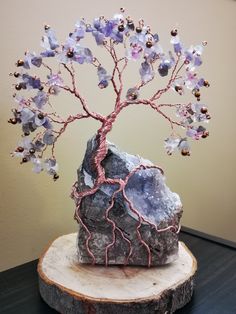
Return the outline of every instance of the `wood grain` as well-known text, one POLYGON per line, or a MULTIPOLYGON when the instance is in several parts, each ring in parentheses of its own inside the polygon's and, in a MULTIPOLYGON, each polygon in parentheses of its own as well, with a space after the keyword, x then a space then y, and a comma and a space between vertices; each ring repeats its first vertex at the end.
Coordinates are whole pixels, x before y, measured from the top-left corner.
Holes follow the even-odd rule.
MULTIPOLYGON (((181 240, 184 241, 193 253, 198 262, 198 271, 196 277, 196 283, 193 296, 190 302, 182 308, 176 311, 176 314, 236 314, 236 301, 235 297, 236 293, 236 250, 221 244, 181 231, 180 236, 181 240)), ((56 314, 57 312, 46 304, 40 296, 38 286, 38 275, 36 271, 38 260, 35 260, 0 273, 0 314, 56 314)))
POLYGON ((197 267, 196 260, 184 244, 180 242, 179 249, 179 259, 175 262, 165 266, 148 268, 144 267, 108 267, 79 264, 76 253, 76 234, 71 234, 60 237, 54 241, 39 261, 38 269, 40 281, 40 291, 43 298, 49 305, 62 313, 75 313, 88 314, 91 309, 88 309, 89 304, 95 313, 123 313, 121 314, 130 313, 152 313, 171 313, 186 304, 191 298, 193 290, 193 280, 197 267))

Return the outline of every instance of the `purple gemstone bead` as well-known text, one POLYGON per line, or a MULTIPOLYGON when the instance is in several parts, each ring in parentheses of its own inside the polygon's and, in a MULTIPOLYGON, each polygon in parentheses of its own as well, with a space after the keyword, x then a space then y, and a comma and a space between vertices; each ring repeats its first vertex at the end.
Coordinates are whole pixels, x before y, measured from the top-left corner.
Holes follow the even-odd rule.
POLYGON ((32 98, 34 102, 37 107, 37 108, 42 109, 42 108, 46 103, 48 98, 46 93, 42 91, 39 91, 36 96, 32 98))
POLYGON ((55 52, 51 50, 47 50, 43 52, 40 54, 42 57, 54 57, 55 56, 55 52))
POLYGON ((40 67, 42 63, 42 57, 40 56, 36 56, 32 58, 31 61, 32 64, 37 67, 40 67))
POLYGON ((158 68, 158 70, 159 74, 163 77, 168 75, 168 72, 169 68, 167 64, 163 63, 161 63, 158 68))
POLYGON ((97 31, 95 31, 94 30, 93 35, 95 38, 97 45, 103 45, 104 39, 105 39, 105 35, 104 34, 97 31))
POLYGON ((111 34, 113 30, 114 26, 114 22, 110 21, 107 21, 105 27, 103 28, 103 32, 106 37, 109 37, 111 34))
POLYGON ((195 66, 200 66, 202 63, 202 61, 200 57, 198 55, 196 58, 195 56, 194 63, 195 66))
POLYGON ((173 45, 174 47, 175 54, 176 53, 181 53, 182 49, 182 47, 180 43, 177 43, 173 45))

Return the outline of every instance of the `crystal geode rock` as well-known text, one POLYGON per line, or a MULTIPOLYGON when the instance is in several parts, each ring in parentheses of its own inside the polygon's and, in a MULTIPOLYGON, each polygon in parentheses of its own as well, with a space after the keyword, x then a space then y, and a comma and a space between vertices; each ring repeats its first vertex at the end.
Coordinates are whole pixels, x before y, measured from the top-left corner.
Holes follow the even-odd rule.
MULTIPOLYGON (((136 210, 147 220, 156 225, 158 230, 173 225, 178 226, 182 213, 182 205, 179 196, 175 193, 171 192, 165 183, 165 178, 159 169, 152 168, 139 170, 131 176, 125 189, 126 195, 133 204, 136 210)), ((114 191, 118 189, 118 185, 103 184, 95 194, 86 197, 82 199, 80 210, 80 216, 92 234, 92 238, 89 242, 89 247, 96 259, 96 264, 105 264, 105 249, 108 244, 112 242, 112 225, 106 221, 105 212, 111 203, 111 198, 114 191)), ((148 265, 148 255, 147 248, 143 245, 138 236, 137 229, 139 222, 138 216, 131 211, 127 202, 120 192, 115 197, 114 205, 110 211, 109 216, 132 244, 132 253, 127 264, 132 265, 148 265)), ((175 260, 178 256, 178 235, 173 229, 158 233, 154 227, 146 222, 142 222, 139 230, 143 240, 147 243, 151 252, 151 265, 161 265, 169 263, 175 260)), ((107 142, 108 149, 106 157, 102 162, 105 172, 107 178, 120 178, 124 179, 130 172, 140 164, 148 166, 153 165, 150 161, 121 151, 113 144, 107 142)), ((93 187, 96 176, 96 171, 93 163, 93 159, 96 152, 97 144, 94 136, 92 139, 88 141, 87 148, 83 162, 78 171, 78 191, 83 191, 93 187)), ((129 253, 129 245, 122 237, 120 233, 116 231, 116 244, 109 249, 109 264, 124 264, 126 258, 129 253)), ((88 253, 85 244, 88 236, 86 231, 81 225, 78 232, 78 258, 81 263, 91 263, 91 258, 88 253)))

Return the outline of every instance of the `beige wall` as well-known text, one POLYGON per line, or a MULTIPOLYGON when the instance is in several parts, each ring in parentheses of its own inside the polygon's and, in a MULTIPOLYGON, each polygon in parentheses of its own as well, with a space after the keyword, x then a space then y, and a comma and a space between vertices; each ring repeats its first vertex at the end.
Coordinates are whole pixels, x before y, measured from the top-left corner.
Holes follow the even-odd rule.
MULTIPOLYGON (((236 2, 231 0, 165 1, 124 1, 128 12, 137 19, 142 16, 159 32, 164 47, 168 47, 169 30, 177 26, 186 44, 198 43, 206 39, 209 43, 204 56, 205 62, 200 70, 211 81, 211 88, 204 93, 204 99, 211 109, 213 118, 209 126, 211 135, 208 139, 192 145, 192 157, 184 159, 179 156, 168 157, 163 150, 163 140, 169 133, 168 127, 162 119, 151 111, 144 108, 129 109, 121 115, 109 139, 116 143, 125 150, 142 155, 165 168, 169 186, 181 196, 185 211, 183 219, 183 225, 236 242, 235 177, 235 119, 236 115, 235 96, 235 56, 236 2)), ((97 125, 92 122, 72 126, 57 147, 57 156, 60 163, 61 180, 54 184, 47 175, 33 175, 29 166, 19 166, 18 161, 9 157, 9 153, 16 145, 20 132, 6 123, 12 103, 9 72, 14 70, 14 63, 26 49, 37 51, 39 40, 42 33, 41 26, 46 22, 54 26, 62 40, 72 28, 77 18, 84 15, 89 18, 102 14, 110 16, 123 4, 119 1, 45 1, 15 1, 1 1, 0 16, 0 31, 1 45, 0 124, 1 128, 0 137, 0 176, 1 180, 0 199, 0 271, 37 258, 47 243, 58 235, 75 231, 77 227, 73 219, 74 204, 69 197, 70 188, 76 177, 76 170, 82 159, 87 139, 95 132, 97 125)), ((100 93, 95 87, 96 81, 95 74, 90 78, 86 67, 80 67, 82 89, 95 109, 106 113, 112 104, 113 96, 109 90, 100 93)), ((57 99, 57 105, 64 114, 68 109, 75 112, 76 104, 67 97, 63 96, 57 99)), ((135 68, 127 76, 126 82, 131 85, 135 80, 135 68)))

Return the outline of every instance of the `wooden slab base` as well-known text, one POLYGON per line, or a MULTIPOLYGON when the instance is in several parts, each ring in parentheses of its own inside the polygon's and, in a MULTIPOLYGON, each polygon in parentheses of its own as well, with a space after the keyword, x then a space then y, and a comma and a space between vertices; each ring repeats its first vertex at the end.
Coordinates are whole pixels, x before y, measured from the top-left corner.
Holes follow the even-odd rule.
POLYGON ((186 303, 190 301, 193 291, 193 282, 197 267, 196 259, 182 242, 179 243, 179 259, 168 265, 149 268, 128 266, 111 266, 107 267, 86 265, 78 263, 76 250, 76 243, 77 233, 61 236, 55 240, 40 259, 38 266, 39 282, 40 293, 42 297, 48 305, 61 313, 72 314, 149 314, 157 313, 162 314, 172 313, 179 308, 183 307, 186 303))

